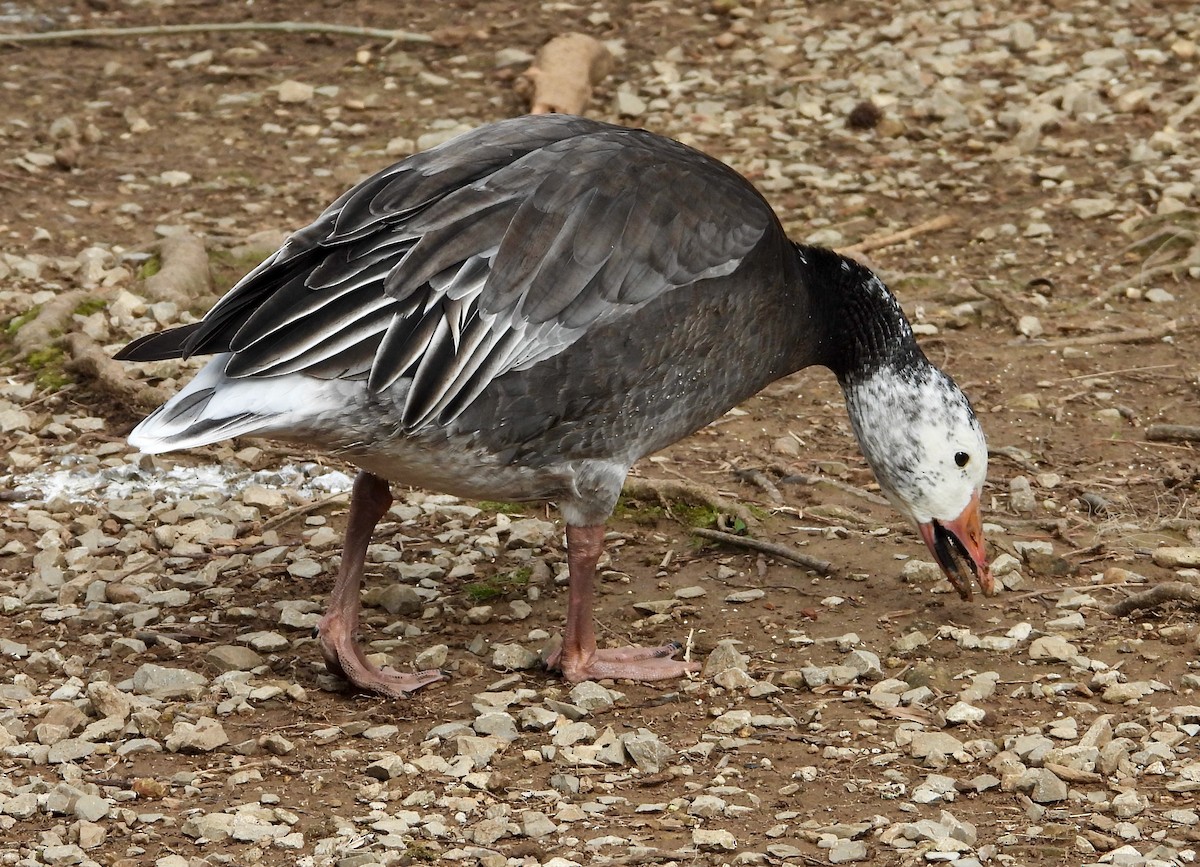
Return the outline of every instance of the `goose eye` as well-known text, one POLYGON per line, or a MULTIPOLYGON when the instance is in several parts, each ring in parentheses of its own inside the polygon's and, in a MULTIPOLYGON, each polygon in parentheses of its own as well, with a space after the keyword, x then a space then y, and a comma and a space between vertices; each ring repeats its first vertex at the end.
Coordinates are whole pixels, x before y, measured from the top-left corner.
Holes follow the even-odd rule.
POLYGON ((966 466, 970 460, 970 456, 965 452, 960 451, 955 454, 954 459, 957 466, 961 468, 966 466))

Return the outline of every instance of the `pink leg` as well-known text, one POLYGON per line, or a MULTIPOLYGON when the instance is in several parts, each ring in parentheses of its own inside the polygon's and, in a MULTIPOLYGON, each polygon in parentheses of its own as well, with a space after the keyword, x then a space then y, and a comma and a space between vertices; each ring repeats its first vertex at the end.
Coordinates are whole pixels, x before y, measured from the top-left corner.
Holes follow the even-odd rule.
POLYGON ((569 571, 569 588, 567 622, 562 647, 548 662, 549 666, 561 668, 566 679, 572 682, 607 678, 649 681, 672 679, 701 668, 695 663, 677 661, 671 658, 681 648, 676 644, 654 647, 631 647, 615 649, 597 649, 592 612, 596 565, 603 550, 604 526, 578 527, 567 525, 567 548, 569 571))
POLYGON ((394 698, 402 698, 422 687, 445 678, 439 670, 428 670, 405 675, 390 668, 380 669, 369 663, 356 639, 361 604, 360 591, 367 549, 375 526, 391 505, 392 500, 387 481, 366 472, 360 472, 355 481, 351 499, 349 517, 340 569, 324 616, 318 623, 317 630, 322 651, 329 669, 345 678, 360 689, 394 698))

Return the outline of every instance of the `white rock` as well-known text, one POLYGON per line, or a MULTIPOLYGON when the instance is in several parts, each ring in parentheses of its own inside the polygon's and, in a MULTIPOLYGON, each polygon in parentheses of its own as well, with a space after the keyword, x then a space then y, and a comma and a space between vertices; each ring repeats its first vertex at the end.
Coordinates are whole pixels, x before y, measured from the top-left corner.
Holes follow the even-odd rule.
POLYGON ((645 114, 647 110, 646 102, 636 94, 620 89, 616 94, 614 108, 618 115, 632 118, 639 117, 645 114))
POLYGON ((1068 661, 1080 655, 1078 648, 1062 637, 1057 635, 1050 635, 1037 638, 1031 643, 1029 653, 1031 659, 1041 660, 1068 661))
POLYGON ((959 701, 946 711, 945 718, 947 722, 957 724, 979 722, 985 718, 986 712, 982 709, 974 706, 962 701, 959 701))
POLYGON ((1081 197, 1071 200, 1067 205, 1075 216, 1081 219, 1092 219, 1109 215, 1117 211, 1117 204, 1115 200, 1106 197, 1100 198, 1081 197))
POLYGON ((164 741, 169 752, 209 752, 229 743, 228 737, 220 722, 210 717, 202 717, 194 724, 183 721, 176 722, 172 732, 164 741))
POLYGON ((289 79, 281 83, 277 89, 277 96, 280 102, 287 103, 302 103, 311 101, 315 93, 315 88, 308 84, 289 79))
POLYGON ((853 840, 839 839, 831 849, 829 855, 829 862, 833 864, 866 861, 869 855, 866 843, 859 840, 853 840))
POLYGON ((712 830, 700 828, 694 828, 692 834, 692 842, 699 849, 703 851, 734 851, 738 845, 736 837, 729 830, 712 830))
POLYGON ((496 645, 493 649, 492 665, 498 669, 514 671, 531 669, 538 664, 540 658, 537 652, 517 644, 496 645))
POLYGON ((158 699, 187 698, 195 699, 200 697, 208 683, 208 679, 202 675, 185 669, 170 668, 148 663, 141 666, 135 673, 133 679, 133 687, 135 692, 158 699))
POLYGON ((1024 336, 1031 338, 1035 338, 1040 336, 1045 332, 1038 317, 1030 315, 1024 315, 1019 318, 1017 326, 1018 332, 1024 336))

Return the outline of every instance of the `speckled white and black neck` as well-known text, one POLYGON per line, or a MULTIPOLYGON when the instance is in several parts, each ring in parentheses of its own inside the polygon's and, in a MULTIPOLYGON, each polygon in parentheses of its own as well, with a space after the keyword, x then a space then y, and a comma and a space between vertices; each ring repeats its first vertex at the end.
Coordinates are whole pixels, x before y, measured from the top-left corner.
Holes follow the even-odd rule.
POLYGON ((986 471, 986 447, 983 434, 969 403, 951 378, 919 356, 919 360, 899 366, 881 365, 867 376, 842 382, 851 423, 863 451, 884 490, 901 511, 920 524, 933 519, 954 520, 964 511, 973 493, 981 487, 986 471))
POLYGON ((965 395, 948 375, 930 363, 922 352, 896 298, 870 270, 852 260, 801 247, 800 255, 819 268, 831 290, 822 306, 830 331, 838 336, 827 343, 824 362, 838 377, 857 439, 884 492, 904 515, 919 523, 957 518, 982 486, 986 474, 987 452, 983 432, 965 395))

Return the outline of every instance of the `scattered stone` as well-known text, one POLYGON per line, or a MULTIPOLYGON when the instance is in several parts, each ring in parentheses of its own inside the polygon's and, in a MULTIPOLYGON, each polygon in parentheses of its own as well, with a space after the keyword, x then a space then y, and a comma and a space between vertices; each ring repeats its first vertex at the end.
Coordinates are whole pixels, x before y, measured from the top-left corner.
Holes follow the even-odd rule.
POLYGON ((1067 784, 1052 772, 1046 769, 1032 769, 1029 773, 1033 776, 1034 782, 1030 795, 1031 800, 1038 804, 1055 803, 1067 799, 1069 792, 1067 784))
POLYGON ((315 89, 312 85, 288 79, 281 83, 277 89, 277 95, 280 102, 285 103, 303 103, 311 101, 315 94, 315 89))
POLYGON ((512 671, 528 670, 538 665, 541 659, 537 652, 521 645, 514 644, 494 645, 492 660, 492 664, 495 668, 512 671))
POLYGON ((730 639, 723 639, 716 646, 708 655, 703 666, 702 677, 710 678, 729 669, 738 669, 745 671, 749 664, 749 656, 741 653, 737 650, 737 646, 740 642, 730 639))
POLYGON ((546 837, 558 830, 556 826, 545 813, 533 810, 527 810, 521 813, 521 824, 522 834, 527 837, 536 838, 546 837))
POLYGON ((915 759, 926 759, 935 755, 946 757, 963 752, 963 743, 956 738, 943 732, 919 732, 912 735, 912 739, 909 745, 909 752, 915 759))
POLYGON ((1102 198, 1090 198, 1084 197, 1071 200, 1068 205, 1071 211, 1080 219, 1093 219, 1109 215, 1117 211, 1117 203, 1112 199, 1106 197, 1102 198))
POLYGON ((660 740, 657 735, 644 728, 635 733, 622 736, 621 741, 628 755, 643 772, 650 774, 660 773, 675 756, 675 751, 660 740))
POLYGON ((183 721, 176 722, 171 734, 166 738, 165 745, 168 751, 190 753, 209 752, 229 743, 228 737, 220 722, 212 718, 202 717, 194 724, 183 721))
POLYGON ((614 706, 615 702, 623 698, 623 694, 607 688, 591 681, 585 681, 578 684, 571 689, 569 696, 573 704, 590 712, 602 712, 614 706))
POLYGON ((417 670, 427 670, 431 669, 440 670, 444 668, 448 657, 449 647, 444 644, 436 644, 424 648, 416 657, 414 663, 417 670))
POLYGON ((830 863, 835 864, 866 861, 869 855, 866 843, 862 841, 839 839, 830 850, 828 858, 830 863))
POLYGON ((1168 547, 1155 548, 1151 553, 1156 565, 1166 568, 1195 568, 1200 567, 1200 547, 1168 547))
POLYGON ((197 699, 203 694, 209 680, 197 673, 185 669, 169 668, 150 663, 141 666, 135 673, 132 680, 133 690, 137 693, 159 699, 184 698, 197 699))
POLYGON ((220 672, 237 671, 249 671, 263 665, 263 659, 250 648, 239 645, 219 645, 208 652, 205 657, 206 661, 220 672))
POLYGON ((713 830, 701 828, 695 828, 692 832, 692 843, 701 851, 735 851, 738 845, 736 837, 729 831, 721 829, 713 830))
POLYGON ((1079 650, 1072 644, 1060 636, 1050 635, 1033 640, 1029 651, 1031 659, 1040 660, 1069 661, 1079 656, 1079 650))

